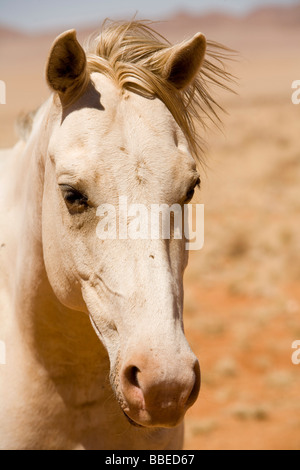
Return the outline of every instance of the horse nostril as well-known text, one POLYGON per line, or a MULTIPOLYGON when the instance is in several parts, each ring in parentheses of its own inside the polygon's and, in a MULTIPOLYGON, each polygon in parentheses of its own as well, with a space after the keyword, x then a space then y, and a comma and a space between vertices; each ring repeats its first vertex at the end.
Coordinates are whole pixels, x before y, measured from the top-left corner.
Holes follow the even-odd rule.
POLYGON ((129 385, 131 385, 140 388, 140 385, 138 379, 138 373, 141 371, 135 366, 131 366, 127 367, 124 373, 126 379, 129 385))
POLYGON ((138 374, 140 374, 140 370, 137 366, 130 365, 126 367, 121 375, 121 385, 124 396, 127 402, 128 408, 144 409, 145 405, 145 400, 144 395, 141 384, 140 385, 138 374))

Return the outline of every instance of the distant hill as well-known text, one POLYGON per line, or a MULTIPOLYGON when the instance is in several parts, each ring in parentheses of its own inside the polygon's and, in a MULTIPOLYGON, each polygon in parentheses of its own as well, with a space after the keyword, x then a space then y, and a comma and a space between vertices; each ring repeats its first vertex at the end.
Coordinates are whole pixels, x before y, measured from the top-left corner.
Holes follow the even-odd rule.
MULTIPOLYGON (((173 42, 189 36, 200 30, 208 37, 226 44, 234 49, 240 49, 252 47, 252 41, 256 46, 261 45, 266 48, 287 47, 299 47, 300 41, 300 2, 293 6, 271 6, 258 8, 245 15, 237 15, 214 12, 198 15, 181 11, 176 13, 172 16, 156 23, 154 28, 173 42)), ((42 34, 27 34, 0 25, 0 48, 9 43, 16 43, 15 40, 20 40, 27 44, 35 44, 38 39, 48 45, 62 30, 58 28, 52 31, 46 31, 42 34)), ((87 27, 77 28, 78 36, 81 41, 95 31, 101 29, 101 22, 87 27)), ((69 26, 76 28, 76 24, 69 26)))
POLYGON ((300 46, 300 4, 292 6, 274 6, 259 8, 245 15, 231 15, 223 13, 215 12, 199 15, 194 15, 184 12, 179 12, 172 17, 158 25, 159 31, 164 34, 172 41, 177 40, 179 31, 182 38, 198 31, 205 33, 208 37, 220 42, 224 42, 235 49, 251 46, 251 40, 255 43, 259 43, 266 47, 286 47, 289 43, 300 46))
POLYGON ((19 39, 27 36, 26 35, 16 29, 10 28, 3 26, 2 27, 0 23, 0 41, 2 40, 19 39))
POLYGON ((255 10, 245 17, 244 20, 249 24, 264 26, 275 26, 280 27, 291 28, 300 27, 300 4, 293 6, 283 6, 265 7, 255 10))
MULTIPOLYGON (((193 14, 182 11, 175 13, 174 15, 159 22, 159 29, 166 31, 170 29, 175 30, 177 26, 182 30, 198 29, 200 25, 210 30, 225 29, 229 27, 260 27, 267 28, 271 27, 284 28, 296 28, 300 27, 300 0, 299 4, 291 6, 268 6, 258 8, 245 15, 236 15, 217 12, 213 11, 205 14, 193 14)), ((0 25, 0 40, 6 39, 23 38, 30 38, 31 34, 26 34, 15 29, 4 26, 0 25)), ((101 24, 98 23, 89 27, 77 28, 81 35, 87 35, 100 28, 101 24)), ((33 34, 32 36, 39 36, 48 37, 52 34, 57 34, 58 30, 56 27, 54 31, 47 31, 41 35, 33 34)))
POLYGON ((296 27, 300 26, 300 2, 298 5, 290 6, 271 6, 258 8, 245 15, 233 15, 216 12, 212 12, 200 15, 194 15, 184 12, 179 12, 172 17, 170 21, 182 24, 195 24, 201 22, 209 27, 225 27, 231 24, 237 24, 257 26, 268 26, 291 27, 296 27))

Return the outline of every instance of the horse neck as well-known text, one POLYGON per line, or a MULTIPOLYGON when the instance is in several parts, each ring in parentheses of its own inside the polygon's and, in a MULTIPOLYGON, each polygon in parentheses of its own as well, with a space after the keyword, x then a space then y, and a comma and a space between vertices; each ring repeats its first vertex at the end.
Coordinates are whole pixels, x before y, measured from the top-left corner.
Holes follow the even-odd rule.
POLYGON ((41 120, 39 128, 34 130, 35 136, 29 141, 22 158, 23 173, 26 167, 26 177, 22 189, 19 188, 18 209, 19 224, 14 281, 14 310, 20 332, 26 347, 47 372, 53 381, 68 386, 71 380, 78 387, 78 381, 88 387, 92 377, 101 379, 101 373, 107 375, 109 364, 106 352, 96 335, 86 314, 70 310, 62 305, 55 296, 48 280, 43 257, 42 228, 42 204, 44 181, 44 171, 48 145, 51 132, 51 110, 47 110, 41 120))

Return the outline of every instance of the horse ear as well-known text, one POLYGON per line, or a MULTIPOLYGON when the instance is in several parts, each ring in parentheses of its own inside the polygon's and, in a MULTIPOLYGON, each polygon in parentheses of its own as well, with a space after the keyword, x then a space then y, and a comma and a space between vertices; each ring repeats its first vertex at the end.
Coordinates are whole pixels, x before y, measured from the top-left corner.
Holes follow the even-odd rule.
POLYGON ((171 53, 163 72, 164 77, 176 87, 177 89, 182 90, 188 86, 193 81, 200 69, 204 59, 206 50, 206 39, 204 35, 198 32, 193 38, 178 45, 171 48, 170 51, 171 53))
POLYGON ((80 94, 88 79, 86 54, 77 39, 75 30, 71 30, 65 32, 56 38, 50 52, 46 68, 46 76, 47 82, 51 89, 59 93, 59 95, 63 104, 67 104, 80 94))

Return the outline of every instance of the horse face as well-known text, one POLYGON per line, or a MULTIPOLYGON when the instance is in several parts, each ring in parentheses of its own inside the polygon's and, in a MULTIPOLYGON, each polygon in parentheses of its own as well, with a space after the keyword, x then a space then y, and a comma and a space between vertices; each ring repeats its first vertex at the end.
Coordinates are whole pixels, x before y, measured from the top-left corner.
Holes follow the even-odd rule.
POLYGON ((180 208, 189 201, 199 178, 194 161, 189 152, 187 141, 166 106, 159 99, 148 99, 132 92, 122 90, 102 74, 93 73, 91 84, 74 104, 63 109, 61 118, 56 120, 51 137, 46 165, 43 205, 43 245, 46 270, 53 290, 60 302, 69 308, 87 313, 96 332, 108 352, 111 369, 110 374, 112 387, 123 411, 131 423, 142 426, 172 427, 178 425, 187 410, 196 400, 200 385, 199 365, 184 336, 182 315, 183 305, 183 274, 188 261, 184 237, 176 240, 172 233, 169 239, 132 239, 121 236, 118 221, 115 226, 115 239, 99 237, 99 208, 113 207, 115 216, 121 216, 119 202, 125 198, 128 204, 140 203, 148 210, 154 204, 174 205, 180 208))

